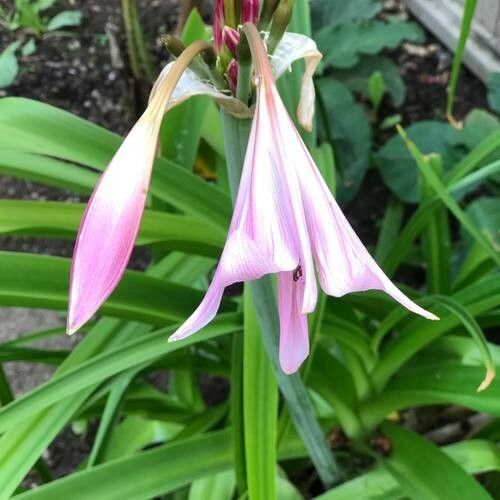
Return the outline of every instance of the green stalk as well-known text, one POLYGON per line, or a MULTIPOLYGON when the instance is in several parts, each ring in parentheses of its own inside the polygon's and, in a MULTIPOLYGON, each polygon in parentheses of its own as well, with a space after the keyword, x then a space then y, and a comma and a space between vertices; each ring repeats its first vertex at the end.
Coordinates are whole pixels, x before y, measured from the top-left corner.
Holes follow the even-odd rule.
POLYGON ((267 355, 263 344, 255 311, 247 284, 244 295, 244 336, 243 378, 244 422, 245 449, 248 489, 248 498, 255 500, 265 500, 276 497, 277 459, 277 436, 278 390, 272 366, 267 355))
POLYGON ((451 72, 449 85, 447 91, 448 94, 446 112, 448 119, 453 126, 459 126, 453 116, 453 111, 455 94, 464 51, 469 35, 476 7, 477 3, 477 0, 465 0, 464 10, 459 37, 456 48, 451 72))
POLYGON ((247 490, 244 429, 243 402, 243 334, 235 334, 232 339, 231 376, 230 410, 233 444, 234 465, 238 497, 242 497, 247 490))
POLYGON ((122 0, 122 14, 124 22, 127 42, 128 53, 131 67, 134 78, 140 80, 144 74, 149 81, 153 81, 154 77, 154 73, 148 49, 145 41, 144 36, 140 22, 137 7, 135 0, 122 0))
POLYGON ((125 29, 128 53, 132 73, 135 79, 142 79, 142 73, 139 56, 135 42, 133 23, 133 16, 131 8, 133 0, 122 0, 122 13, 125 29))
MULTIPOLYGON (((341 473, 328 446, 322 430, 317 420, 306 388, 298 374, 290 375, 285 375, 279 365, 279 321, 273 280, 269 275, 258 280, 250 282, 249 286, 262 336, 265 349, 273 367, 278 384, 298 433, 302 439, 307 449, 320 478, 326 487, 330 487, 341 480, 341 473)), ((221 111, 228 172, 233 201, 237 192, 247 144, 250 124, 250 120, 241 120, 221 111)))

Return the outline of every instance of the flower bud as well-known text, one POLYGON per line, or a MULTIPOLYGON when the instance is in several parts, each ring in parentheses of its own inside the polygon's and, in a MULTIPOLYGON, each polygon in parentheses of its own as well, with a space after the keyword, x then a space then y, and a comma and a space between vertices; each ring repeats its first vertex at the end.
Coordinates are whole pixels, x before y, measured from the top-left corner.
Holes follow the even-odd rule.
POLYGON ((229 50, 235 56, 240 37, 239 32, 236 30, 228 26, 225 26, 222 33, 224 43, 229 50))
POLYGON ((251 22, 255 24, 259 16, 259 12, 260 4, 259 0, 243 0, 242 4, 241 21, 242 23, 251 22))
POLYGON ((234 95, 236 94, 238 77, 238 64, 236 60, 232 59, 228 66, 227 73, 228 80, 233 94, 234 95))

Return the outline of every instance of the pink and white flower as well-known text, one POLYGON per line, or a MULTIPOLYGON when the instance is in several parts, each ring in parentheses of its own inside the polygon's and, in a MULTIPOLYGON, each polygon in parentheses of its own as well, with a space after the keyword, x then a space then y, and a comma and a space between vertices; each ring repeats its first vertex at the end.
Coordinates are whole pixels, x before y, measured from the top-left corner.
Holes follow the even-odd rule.
POLYGON ((225 288, 233 283, 258 279, 266 274, 276 273, 280 322, 280 364, 285 373, 295 373, 309 353, 307 315, 314 310, 317 299, 317 280, 315 270, 321 287, 327 294, 338 297, 348 293, 376 289, 384 291, 409 310, 428 319, 438 318, 420 307, 400 291, 383 272, 360 241, 331 194, 285 108, 275 85, 275 79, 263 43, 252 46, 256 78, 257 102, 232 220, 226 243, 212 281, 201 304, 169 340, 178 340, 195 333, 211 321, 216 314, 225 288))

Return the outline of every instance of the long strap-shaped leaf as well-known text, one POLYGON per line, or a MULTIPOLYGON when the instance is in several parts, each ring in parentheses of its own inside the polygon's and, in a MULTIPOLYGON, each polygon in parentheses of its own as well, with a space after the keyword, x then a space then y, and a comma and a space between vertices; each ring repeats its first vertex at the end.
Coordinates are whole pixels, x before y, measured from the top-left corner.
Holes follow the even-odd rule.
MULTIPOLYGON (((0 305, 9 306, 39 307, 63 310, 67 307, 67 293, 70 261, 68 259, 30 254, 7 252, 0 252, 0 305)), ((203 293, 190 287, 173 283, 134 271, 127 271, 117 289, 100 310, 105 314, 159 325, 163 325, 178 321, 187 316, 201 299, 203 293)), ((231 304, 227 304, 223 309, 231 308, 231 304)))
MULTIPOLYGON (((218 258, 224 241, 224 231, 194 217, 151 210, 146 210, 141 223, 141 229, 136 244, 153 246, 168 250, 176 250, 218 258)), ((85 206, 84 204, 72 204, 60 202, 47 202, 19 200, 0 200, 0 234, 5 235, 37 236, 74 239, 76 235, 85 206)))

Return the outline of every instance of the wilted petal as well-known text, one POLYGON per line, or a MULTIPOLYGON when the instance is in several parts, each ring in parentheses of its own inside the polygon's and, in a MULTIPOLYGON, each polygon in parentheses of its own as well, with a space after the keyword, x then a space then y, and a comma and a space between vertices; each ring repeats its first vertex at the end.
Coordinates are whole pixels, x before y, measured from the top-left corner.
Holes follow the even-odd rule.
POLYGON ((315 105, 315 93, 314 89, 313 76, 317 66, 322 58, 322 54, 318 50, 315 42, 310 38, 304 35, 295 33, 286 33, 278 45, 271 59, 274 73, 277 79, 290 68, 292 63, 300 59, 305 59, 305 71, 303 76, 300 100, 297 111, 298 121, 303 128, 310 131, 312 128, 315 105))
MULTIPOLYGON (((293 33, 285 33, 277 47, 271 61, 275 77, 278 78, 289 69, 292 63, 300 59, 305 59, 306 67, 302 83, 301 96, 297 113, 300 125, 309 131, 312 127, 312 121, 314 114, 315 95, 312 76, 322 56, 313 40, 304 35, 293 33)), ((254 109, 245 105, 243 102, 231 95, 229 91, 225 92, 218 89, 209 81, 200 79, 192 70, 187 69, 179 81, 166 107, 167 111, 195 95, 207 95, 213 98, 222 108, 238 118, 249 118, 253 116, 254 109)), ((166 65, 154 85, 150 97, 150 101, 169 73, 174 62, 166 65)))
POLYGON ((156 148, 158 131, 161 121, 161 114, 153 118, 147 110, 129 133, 98 182, 87 206, 78 234, 72 263, 69 298, 68 333, 73 333, 91 317, 112 292, 123 275, 134 245, 143 212, 156 148))
MULTIPOLYGON (((200 95, 206 95, 211 97, 224 109, 233 115, 240 118, 249 118, 253 116, 253 109, 249 108, 241 101, 232 96, 229 90, 225 93, 215 87, 211 82, 200 79, 193 71, 188 68, 183 74, 177 84, 166 106, 166 111, 180 104, 193 96, 200 95)), ((173 62, 166 65, 162 71, 153 88, 150 95, 150 101, 152 100, 161 84, 167 77, 174 63, 173 62)))
POLYGON ((278 300, 280 324, 280 333, 279 356, 281 367, 284 373, 289 374, 296 372, 309 353, 309 346, 307 316, 301 312, 301 308, 303 300, 304 284, 301 278, 295 280, 293 272, 283 272, 278 274, 278 300))
POLYGON ((295 168, 301 181, 302 193, 310 237, 317 263, 319 279, 323 290, 331 296, 341 296, 348 293, 374 289, 383 290, 408 309, 413 312, 429 319, 437 319, 437 317, 414 303, 396 287, 380 268, 361 242, 342 212, 325 183, 298 133, 295 130, 295 139, 290 141, 289 148, 293 149, 296 159, 295 168))

